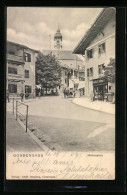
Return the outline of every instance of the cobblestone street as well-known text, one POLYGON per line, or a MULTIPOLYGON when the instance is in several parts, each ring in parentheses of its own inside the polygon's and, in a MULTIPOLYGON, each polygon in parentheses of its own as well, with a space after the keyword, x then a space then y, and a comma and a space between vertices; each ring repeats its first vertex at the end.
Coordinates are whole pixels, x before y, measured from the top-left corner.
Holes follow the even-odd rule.
MULTIPOLYGON (((33 131, 34 134, 39 137, 40 140, 49 148, 53 150, 68 151, 95 151, 93 150, 99 151, 103 150, 107 151, 114 150, 115 144, 115 129, 114 127, 115 115, 105 113, 92 110, 79 106, 73 103, 71 98, 69 99, 63 99, 59 97, 43 97, 34 101, 28 101, 27 103, 29 106, 29 127, 32 126, 34 130, 33 131)), ((20 112, 25 114, 25 109, 21 105, 19 108, 20 112)), ((8 108, 12 107, 9 104, 8 108)))

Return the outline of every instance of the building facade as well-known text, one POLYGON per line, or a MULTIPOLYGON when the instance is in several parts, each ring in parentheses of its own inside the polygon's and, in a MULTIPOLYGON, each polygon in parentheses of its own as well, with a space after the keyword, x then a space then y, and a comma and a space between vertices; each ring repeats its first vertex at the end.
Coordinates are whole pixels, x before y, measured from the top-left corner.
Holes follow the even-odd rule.
POLYGON ((68 88, 73 89, 77 86, 78 89, 82 89, 84 93, 85 89, 85 73, 84 58, 79 55, 77 55, 73 54, 71 50, 63 50, 62 47, 62 35, 60 32, 59 27, 54 36, 54 49, 46 50, 42 50, 42 53, 45 55, 52 53, 52 55, 55 55, 58 60, 59 60, 61 68, 61 88, 65 89, 63 88, 70 87, 68 88))
POLYGON ((27 95, 30 97, 34 97, 36 96, 35 91, 35 63, 37 51, 29 48, 23 45, 22 45, 8 41, 7 42, 7 53, 6 57, 7 61, 6 66, 6 79, 6 88, 9 92, 10 96, 20 96, 21 93, 24 93, 27 97, 27 95))
POLYGON ((72 51, 68 50, 44 50, 42 51, 44 55, 51 53, 56 56, 57 59, 59 60, 61 68, 61 87, 65 88, 69 86, 69 88, 74 88, 74 83, 80 84, 81 87, 81 82, 83 87, 83 83, 85 87, 85 73, 84 62, 81 58, 74 54, 72 54, 72 51))
POLYGON ((73 53, 77 54, 81 54, 85 56, 85 70, 86 68, 85 76, 86 80, 85 81, 85 92, 86 96, 90 96, 91 93, 93 93, 95 99, 104 100, 105 96, 105 94, 111 94, 115 93, 115 86, 113 83, 109 83, 106 79, 105 81, 104 74, 105 68, 109 63, 111 58, 115 59, 115 27, 116 23, 115 12, 115 8, 106 8, 102 10, 102 11, 99 15, 94 23, 91 27, 87 32, 78 45, 74 50, 73 53))

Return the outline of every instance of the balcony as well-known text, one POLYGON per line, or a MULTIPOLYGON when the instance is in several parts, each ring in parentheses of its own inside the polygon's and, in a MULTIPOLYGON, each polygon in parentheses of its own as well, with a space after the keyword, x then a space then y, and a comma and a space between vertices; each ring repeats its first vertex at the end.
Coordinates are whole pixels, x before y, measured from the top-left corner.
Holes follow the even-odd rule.
POLYGON ((17 65, 20 64, 18 65, 23 64, 24 64, 24 60, 23 56, 19 56, 10 54, 7 54, 7 60, 17 64, 17 65))
POLYGON ((24 75, 18 74, 8 74, 8 78, 7 76, 8 81, 13 82, 19 82, 26 81, 24 79, 24 75))

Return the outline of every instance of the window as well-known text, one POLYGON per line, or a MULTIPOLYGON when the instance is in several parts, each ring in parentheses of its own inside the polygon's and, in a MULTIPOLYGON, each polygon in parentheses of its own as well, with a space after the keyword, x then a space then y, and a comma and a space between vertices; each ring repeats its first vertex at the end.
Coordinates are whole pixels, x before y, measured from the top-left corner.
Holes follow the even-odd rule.
POLYGON ((99 75, 104 73, 105 68, 104 64, 100 64, 102 65, 98 65, 98 73, 99 75))
POLYGON ((90 76, 93 76, 93 68, 94 67, 90 68, 89 72, 90 76))
POLYGON ((101 74, 101 65, 98 65, 98 74, 101 74))
POLYGON ((31 93, 32 91, 32 87, 27 85, 25 85, 25 93, 31 93))
POLYGON ((80 76, 79 79, 81 81, 85 81, 85 78, 80 76))
POLYGON ((9 67, 8 68, 8 73, 11 74, 17 74, 17 68, 9 67))
POLYGON ((100 55, 106 52, 105 43, 98 45, 98 54, 100 55))
POLYGON ((87 54, 88 58, 93 58, 93 49, 89 50, 88 49, 87 54))
POLYGON ((25 78, 29 78, 29 70, 25 70, 25 78))
POLYGON ((9 84, 8 87, 9 93, 17 93, 17 85, 15 84, 9 84))
POLYGON ((93 67, 90 67, 92 68, 87 69, 87 77, 93 76, 93 67))
POLYGON ((65 83, 67 83, 67 79, 65 79, 65 83))
POLYGON ((87 69, 87 77, 89 77, 89 69, 87 69))
POLYGON ((31 54, 27 53, 25 53, 25 61, 27 62, 31 62, 31 54))

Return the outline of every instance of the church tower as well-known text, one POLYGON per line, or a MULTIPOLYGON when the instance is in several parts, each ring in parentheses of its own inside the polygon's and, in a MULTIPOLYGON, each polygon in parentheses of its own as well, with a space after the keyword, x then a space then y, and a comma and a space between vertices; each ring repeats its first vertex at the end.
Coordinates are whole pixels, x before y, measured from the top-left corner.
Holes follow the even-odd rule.
POLYGON ((54 48, 58 49, 62 49, 62 34, 60 32, 59 25, 58 28, 54 36, 54 48))

